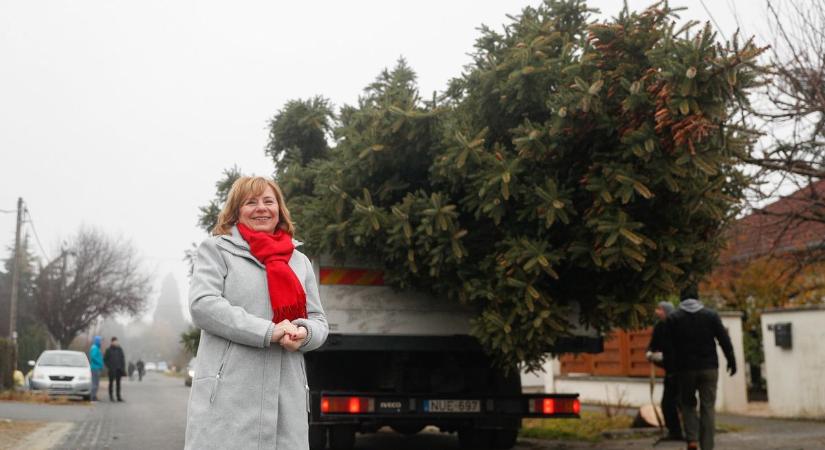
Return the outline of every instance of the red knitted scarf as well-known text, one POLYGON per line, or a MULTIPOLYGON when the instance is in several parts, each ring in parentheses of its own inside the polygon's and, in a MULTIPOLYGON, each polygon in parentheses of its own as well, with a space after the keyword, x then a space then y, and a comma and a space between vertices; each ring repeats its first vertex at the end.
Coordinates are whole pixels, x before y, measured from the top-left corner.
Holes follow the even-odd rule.
POLYGON ((275 233, 270 233, 255 231, 238 222, 237 227, 241 235, 250 246, 250 250, 253 256, 265 266, 270 301, 274 315, 272 321, 278 323, 284 320, 292 321, 299 318, 306 318, 306 296, 303 288, 297 277, 288 264, 294 249, 290 234, 278 228, 275 233))

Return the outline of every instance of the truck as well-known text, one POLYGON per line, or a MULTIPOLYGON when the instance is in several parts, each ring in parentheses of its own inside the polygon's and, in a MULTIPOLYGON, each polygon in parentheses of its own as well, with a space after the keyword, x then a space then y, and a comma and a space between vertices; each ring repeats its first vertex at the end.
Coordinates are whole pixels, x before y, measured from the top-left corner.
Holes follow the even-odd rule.
MULTIPOLYGON (((348 450, 354 446, 356 433, 371 433, 385 427, 406 435, 417 433, 428 426, 435 426, 442 432, 457 433, 460 447, 466 449, 508 449, 514 447, 523 417, 578 418, 580 411, 579 394, 522 394, 520 370, 497 368, 470 332, 471 310, 455 302, 411 290, 396 290, 384 284, 384 272, 380 266, 347 261, 343 263, 329 257, 315 257, 312 262, 329 326, 329 337, 322 347, 305 355, 306 362, 310 449, 348 450)), ((602 338, 588 330, 578 330, 573 336, 559 341, 549 352, 600 352, 603 347, 602 338)))

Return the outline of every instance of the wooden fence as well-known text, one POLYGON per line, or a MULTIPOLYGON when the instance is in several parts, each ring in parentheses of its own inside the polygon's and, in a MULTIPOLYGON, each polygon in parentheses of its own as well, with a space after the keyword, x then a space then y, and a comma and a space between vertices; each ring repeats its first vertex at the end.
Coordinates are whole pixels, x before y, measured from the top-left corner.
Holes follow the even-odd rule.
MULTIPOLYGON (((604 347, 604 352, 597 354, 565 354, 560 357, 561 375, 567 375, 572 373, 602 376, 633 377, 649 377, 651 364, 646 360, 645 353, 652 334, 652 327, 643 330, 629 331, 615 330, 610 336, 605 338, 604 347)), ((662 369, 656 367, 656 377, 665 375, 662 369)))

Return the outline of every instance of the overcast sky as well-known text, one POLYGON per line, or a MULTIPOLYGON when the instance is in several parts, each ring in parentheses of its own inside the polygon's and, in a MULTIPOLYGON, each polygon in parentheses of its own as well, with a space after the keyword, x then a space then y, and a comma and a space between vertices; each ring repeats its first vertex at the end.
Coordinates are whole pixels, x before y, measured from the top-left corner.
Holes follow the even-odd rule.
MULTIPOLYGON (((466 65, 480 23, 499 27, 525 6, 539 4, 539 0, 341 1, 250 1, 158 0, 124 1, 106 0, 24 1, 0 0, 0 210, 14 210, 18 197, 23 197, 48 257, 57 255, 61 240, 85 224, 133 241, 159 284, 166 272, 175 274, 185 298, 188 283, 182 252, 206 235, 195 226, 199 207, 209 201, 223 169, 237 164, 245 173, 270 175, 274 168, 264 153, 268 121, 287 100, 322 94, 338 105, 355 102, 362 89, 382 70, 403 55, 418 75, 423 96, 440 89, 466 65)), ((753 34, 765 21, 763 0, 705 0, 712 14, 728 37, 736 29, 736 13, 753 34)), ((14 234, 14 214, 0 214, 0 258, 7 258, 14 234)), ((699 0, 670 0, 672 6, 689 6, 682 18, 710 20, 699 0)), ((616 14, 623 3, 619 0, 588 1, 608 16, 616 14)), ((643 8, 652 2, 631 0, 631 8, 643 8)))

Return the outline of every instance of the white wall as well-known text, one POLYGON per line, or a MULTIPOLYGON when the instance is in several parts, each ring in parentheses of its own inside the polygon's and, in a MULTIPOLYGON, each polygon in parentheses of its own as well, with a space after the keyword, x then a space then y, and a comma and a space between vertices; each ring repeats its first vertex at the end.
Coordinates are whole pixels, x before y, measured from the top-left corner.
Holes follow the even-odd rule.
POLYGON ((728 363, 721 349, 717 344, 717 349, 719 365, 719 380, 717 392, 716 410, 727 412, 744 412, 747 408, 747 383, 745 375, 745 368, 746 364, 744 354, 742 313, 720 312, 723 325, 727 330, 732 342, 738 371, 733 377, 729 376, 726 369, 728 363))
MULTIPOLYGON (((639 406, 650 403, 650 387, 648 378, 602 377, 579 376, 575 375, 560 377, 560 364, 558 358, 553 358, 544 363, 544 371, 537 374, 522 373, 522 388, 525 393, 579 393, 581 402, 593 404, 606 404, 615 405, 619 403, 628 406, 639 406)), ((654 399, 658 402, 661 398, 663 388, 660 378, 655 382, 654 399)))
MULTIPOLYGON (((555 379, 555 392, 564 393, 580 393, 580 400, 584 403, 597 404, 622 405, 632 407, 637 407, 651 403, 649 378, 601 377, 577 376, 569 376, 555 379)), ((661 379, 657 379, 655 385, 653 396, 654 403, 658 404, 661 399, 663 389, 661 379)))
POLYGON ((548 359, 543 366, 543 371, 536 373, 528 373, 523 371, 521 375, 522 391, 526 393, 550 393, 554 392, 554 381, 555 377, 559 372, 559 363, 557 359, 548 357, 548 359))
POLYGON ((764 348, 769 405, 772 413, 779 416, 825 418, 825 309, 798 309, 762 313, 763 346, 764 348), (774 333, 767 328, 778 322, 791 322, 792 348, 784 349, 775 345, 774 333))

